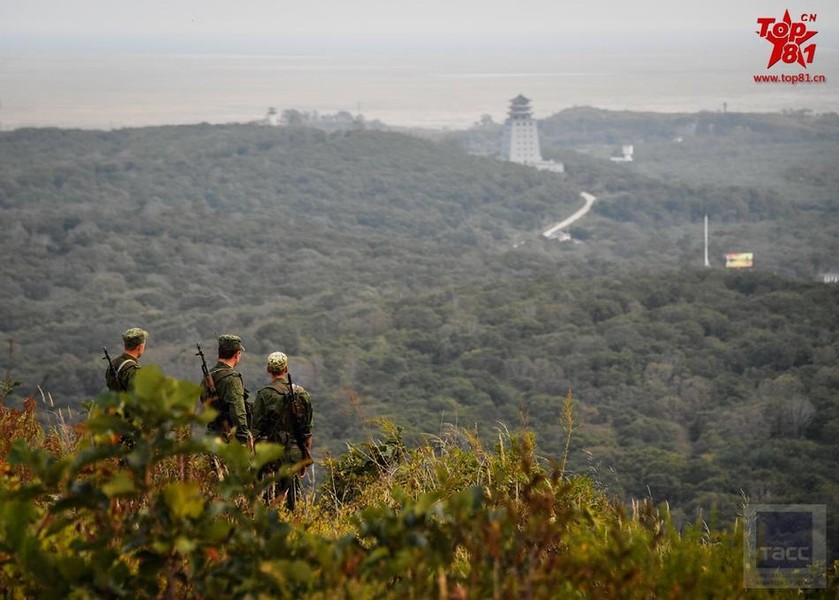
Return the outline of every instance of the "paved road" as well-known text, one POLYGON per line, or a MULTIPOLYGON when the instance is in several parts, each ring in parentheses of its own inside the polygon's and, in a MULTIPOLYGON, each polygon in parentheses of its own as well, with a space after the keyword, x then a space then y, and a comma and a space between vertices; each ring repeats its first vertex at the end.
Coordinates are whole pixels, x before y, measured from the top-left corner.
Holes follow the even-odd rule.
POLYGON ((564 229, 585 215, 590 209, 597 197, 583 191, 581 195, 585 201, 584 205, 582 208, 566 219, 552 226, 541 234, 547 238, 555 237, 557 233, 564 229))

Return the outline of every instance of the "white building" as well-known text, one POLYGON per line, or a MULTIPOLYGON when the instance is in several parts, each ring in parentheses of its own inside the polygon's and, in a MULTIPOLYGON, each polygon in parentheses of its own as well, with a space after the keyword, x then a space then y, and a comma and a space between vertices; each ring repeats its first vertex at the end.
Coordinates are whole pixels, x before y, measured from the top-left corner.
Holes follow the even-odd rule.
POLYGON ((633 162, 634 146, 632 145, 622 145, 622 152, 621 156, 613 156, 609 159, 616 162, 633 162))
POLYGON ((504 125, 502 144, 502 158, 508 161, 531 166, 539 169, 557 172, 564 172, 564 167, 562 163, 543 160, 541 156, 537 122, 533 119, 529 99, 520 94, 516 98, 512 99, 507 119, 504 125))

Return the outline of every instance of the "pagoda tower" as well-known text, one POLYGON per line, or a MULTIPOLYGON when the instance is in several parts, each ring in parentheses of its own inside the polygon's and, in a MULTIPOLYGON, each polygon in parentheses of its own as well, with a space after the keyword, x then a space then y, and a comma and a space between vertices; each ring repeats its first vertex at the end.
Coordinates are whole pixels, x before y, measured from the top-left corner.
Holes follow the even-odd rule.
POLYGON ((533 118, 529 99, 520 94, 516 98, 512 99, 507 119, 504 125, 502 144, 502 158, 515 163, 535 165, 543 163, 540 151, 537 123, 533 118))

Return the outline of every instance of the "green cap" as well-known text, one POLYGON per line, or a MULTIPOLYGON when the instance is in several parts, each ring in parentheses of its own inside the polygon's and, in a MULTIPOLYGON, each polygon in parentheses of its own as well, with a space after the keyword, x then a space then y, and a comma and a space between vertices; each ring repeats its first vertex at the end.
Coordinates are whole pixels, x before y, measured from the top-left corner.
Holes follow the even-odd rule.
POLYGON ((134 348, 147 341, 149 333, 141 328, 131 328, 123 333, 122 337, 125 348, 134 348))
POLYGON ((232 354, 239 350, 245 351, 245 347, 243 345, 239 336, 233 335, 221 335, 218 339, 218 350, 220 354, 232 354))
POLYGON ((288 363, 288 358, 283 352, 272 352, 267 358, 267 371, 273 374, 279 374, 286 370, 288 363))

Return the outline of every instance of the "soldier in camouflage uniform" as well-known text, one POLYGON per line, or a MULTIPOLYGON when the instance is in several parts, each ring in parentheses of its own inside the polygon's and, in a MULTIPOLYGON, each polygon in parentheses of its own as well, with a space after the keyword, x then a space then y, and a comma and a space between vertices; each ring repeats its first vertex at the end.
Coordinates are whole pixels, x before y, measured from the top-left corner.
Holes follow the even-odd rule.
POLYGON ((307 466, 311 462, 312 428, 312 400, 310 394, 302 387, 289 381, 287 356, 281 352, 274 352, 268 356, 266 369, 271 378, 271 383, 260 390, 254 403, 253 422, 254 435, 258 441, 266 441, 276 443, 284 447, 285 451, 280 460, 265 467, 262 472, 263 476, 275 473, 284 466, 298 465, 288 477, 282 477, 273 490, 268 491, 267 497, 269 501, 277 498, 281 503, 284 496, 289 511, 294 509, 300 477, 305 475, 307 466))
MULTIPOLYGON (((105 375, 105 381, 109 390, 117 392, 126 392, 133 389, 134 378, 140 367, 139 359, 144 353, 149 333, 141 328, 130 328, 122 334, 124 350, 120 356, 108 364, 105 375)), ((135 441, 131 435, 123 434, 120 438, 120 442, 130 449, 134 447, 135 441)), ((124 407, 122 413, 124 419, 130 422, 131 416, 124 407)))
POLYGON ((221 436, 227 441, 231 440, 231 436, 235 431, 235 436, 241 443, 252 446, 252 439, 248 416, 249 412, 247 403, 248 393, 244 385, 241 373, 235 370, 245 350, 240 337, 233 335, 223 335, 218 338, 218 362, 210 371, 218 396, 218 403, 215 407, 218 412, 217 417, 206 426, 208 435, 221 436))
POLYGON ((140 367, 139 360, 144 353, 149 333, 141 328, 130 328, 122 336, 124 347, 123 353, 108 365, 105 375, 106 386, 113 391, 129 391, 133 386, 133 381, 137 371, 140 367))

